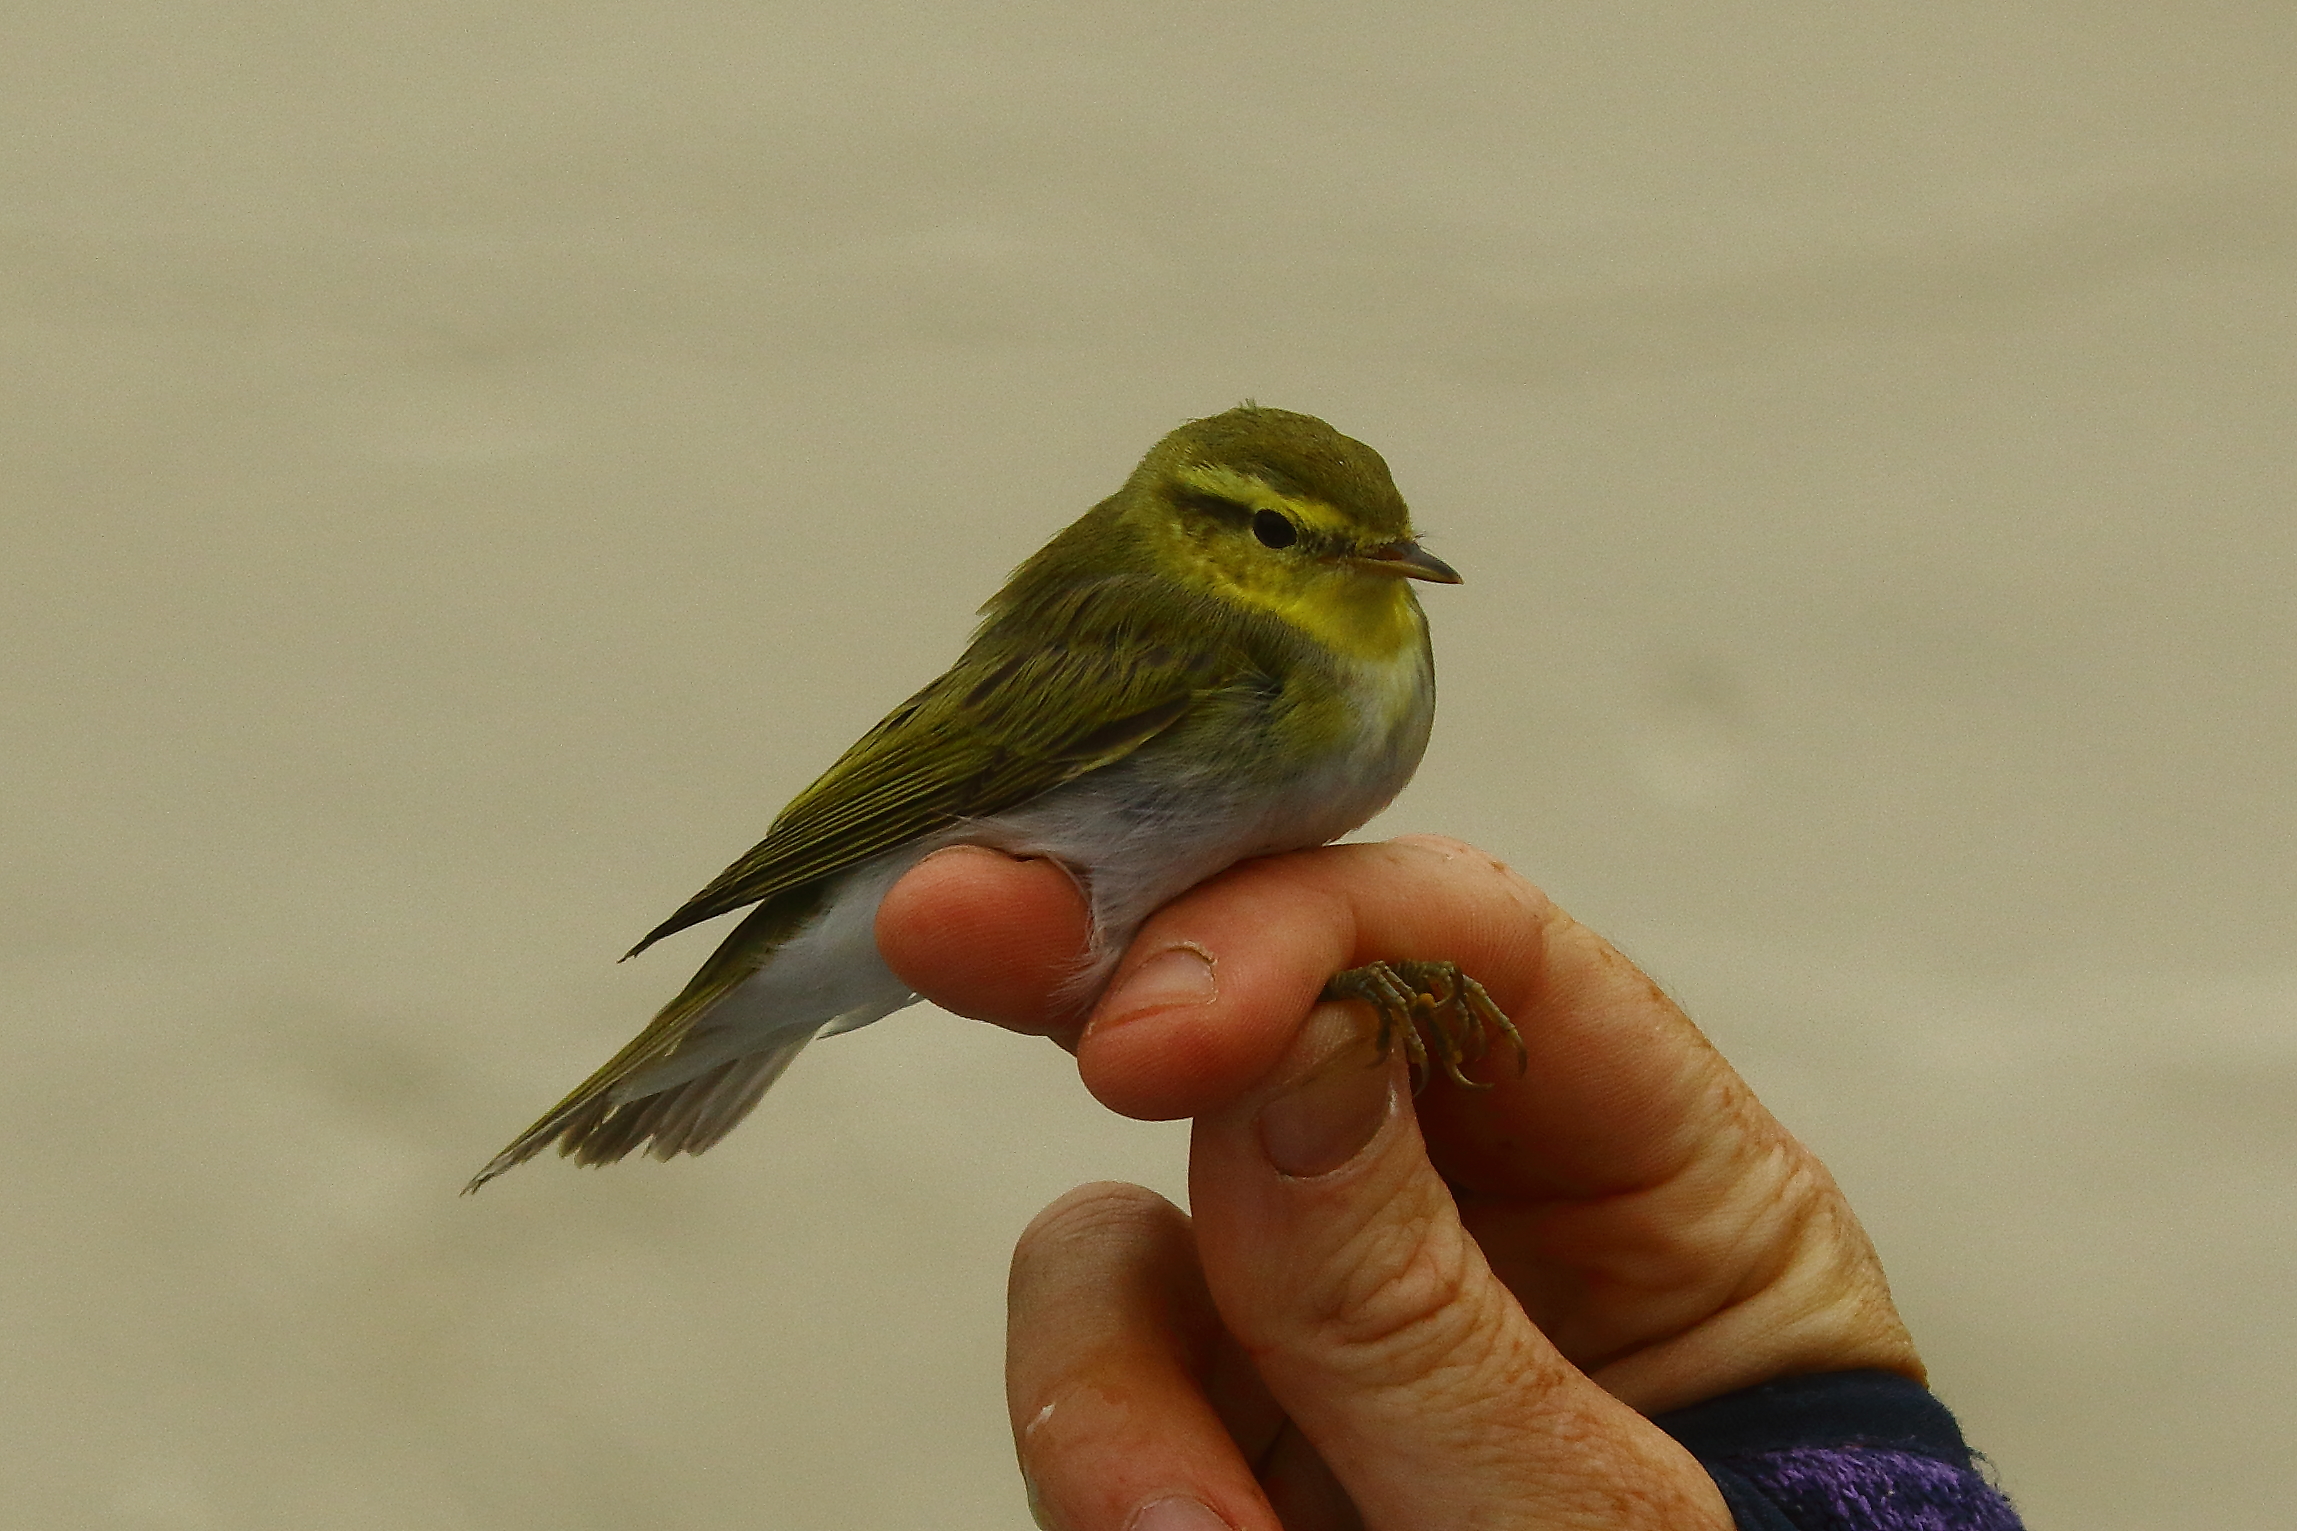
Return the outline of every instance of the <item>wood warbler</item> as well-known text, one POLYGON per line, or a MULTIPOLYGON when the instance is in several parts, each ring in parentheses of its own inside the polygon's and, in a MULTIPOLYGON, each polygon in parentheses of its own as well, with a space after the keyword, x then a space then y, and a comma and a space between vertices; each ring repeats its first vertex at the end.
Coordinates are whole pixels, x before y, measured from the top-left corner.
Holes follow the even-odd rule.
MULTIPOLYGON (((1458 583, 1457 573, 1414 541, 1406 507, 1380 454, 1315 417, 1250 404, 1178 427, 1153 447, 1123 485, 1018 567, 952 668, 894 710, 783 810, 762 841, 644 938, 630 955, 681 929, 754 904, 685 988, 636 1038, 484 1167, 471 1189, 552 1145, 583 1163, 610 1163, 643 1146, 658 1158, 703 1151, 735 1127, 810 1040, 868 1025, 917 999, 877 952, 873 918, 888 888, 930 851, 960 842, 1057 859, 1076 875, 1089 900, 1092 939, 1071 990, 1081 1006, 1099 992, 1132 935, 1158 906, 1242 858, 1323 844, 1357 827, 1389 802, 1415 771, 1430 733, 1435 690, 1427 624, 1409 582, 1458 583)), ((1495 1034, 1522 1043, 1479 987, 1447 962, 1401 962, 1348 970, 1332 979, 1326 997, 1364 999, 1379 1013, 1381 1053, 1399 1035, 1423 1075, 1431 1051, 1456 1080, 1495 1034)))

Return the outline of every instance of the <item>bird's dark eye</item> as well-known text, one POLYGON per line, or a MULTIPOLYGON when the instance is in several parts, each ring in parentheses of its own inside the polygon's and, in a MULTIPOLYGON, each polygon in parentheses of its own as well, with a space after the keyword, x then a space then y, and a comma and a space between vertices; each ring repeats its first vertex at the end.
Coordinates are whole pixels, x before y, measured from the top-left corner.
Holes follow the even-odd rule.
POLYGON ((1279 549, 1293 546, 1299 539, 1298 529, 1289 518, 1276 511, 1263 509, 1256 512, 1252 519, 1252 530, 1257 540, 1269 548, 1279 549))

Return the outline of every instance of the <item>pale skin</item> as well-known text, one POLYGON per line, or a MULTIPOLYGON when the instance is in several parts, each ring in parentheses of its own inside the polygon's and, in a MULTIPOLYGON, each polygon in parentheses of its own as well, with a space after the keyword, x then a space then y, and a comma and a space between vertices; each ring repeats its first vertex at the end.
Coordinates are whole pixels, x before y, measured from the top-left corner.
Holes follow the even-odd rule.
POLYGON ((1470 846, 1417 837, 1250 861, 1187 893, 1148 922, 1089 1016, 1062 1009, 1060 982, 1084 945, 1085 909, 1061 868, 966 846, 930 857, 893 889, 877 916, 880 948, 901 978, 947 1009, 1060 1040, 1101 1102, 1139 1119, 1193 1118, 1190 1217, 1138 1186, 1086 1185, 1052 1204, 1022 1236, 1012 1267, 1007 1382, 1012 1421, 1040 1520, 1059 1531, 1309 1531, 1538 1527, 1728 1529, 1732 1520, 1704 1470, 1644 1417, 1782 1376, 1866 1368, 1924 1375, 1869 1242, 1825 1167, 1781 1126, 1656 983, 1524 880, 1470 846), (1400 1052, 1376 1066, 1365 1006, 1317 1003, 1331 973, 1372 960, 1441 957, 1479 978, 1523 1032, 1529 1068, 1502 1047, 1469 1072, 1492 1088, 1471 1091, 1439 1078, 1414 1099, 1400 1052))

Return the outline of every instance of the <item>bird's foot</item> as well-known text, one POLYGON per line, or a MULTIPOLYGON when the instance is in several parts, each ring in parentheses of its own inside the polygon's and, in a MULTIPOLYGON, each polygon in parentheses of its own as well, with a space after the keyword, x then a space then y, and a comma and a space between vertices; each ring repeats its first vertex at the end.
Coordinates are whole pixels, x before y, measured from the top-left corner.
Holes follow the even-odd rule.
POLYGON ((1472 1090, 1491 1087, 1468 1078, 1463 1070, 1486 1055, 1495 1036, 1504 1037, 1516 1055, 1519 1073, 1528 1070, 1528 1053, 1519 1031, 1479 984, 1450 961, 1403 961, 1373 963, 1334 974, 1321 993, 1321 1000, 1359 1000, 1369 1005, 1380 1020, 1376 1043, 1378 1060, 1384 1062, 1400 1036, 1411 1064, 1415 1093, 1425 1086, 1433 1060, 1455 1082, 1472 1090))

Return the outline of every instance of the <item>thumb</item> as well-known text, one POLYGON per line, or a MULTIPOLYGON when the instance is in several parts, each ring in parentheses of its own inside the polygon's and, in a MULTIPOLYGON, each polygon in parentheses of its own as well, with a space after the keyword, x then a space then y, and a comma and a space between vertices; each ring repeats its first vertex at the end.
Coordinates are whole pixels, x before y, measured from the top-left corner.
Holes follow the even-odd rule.
POLYGON ((1410 1107, 1399 1054, 1376 1066, 1358 1006, 1328 1003, 1315 1008, 1267 1085, 1195 1122, 1189 1187, 1202 1266, 1224 1324, 1253 1359, 1272 1394, 1343 1485, 1370 1529, 1434 1526, 1730 1527, 1732 1520, 1710 1478, 1682 1448, 1563 1359, 1492 1272, 1428 1159, 1410 1107))

